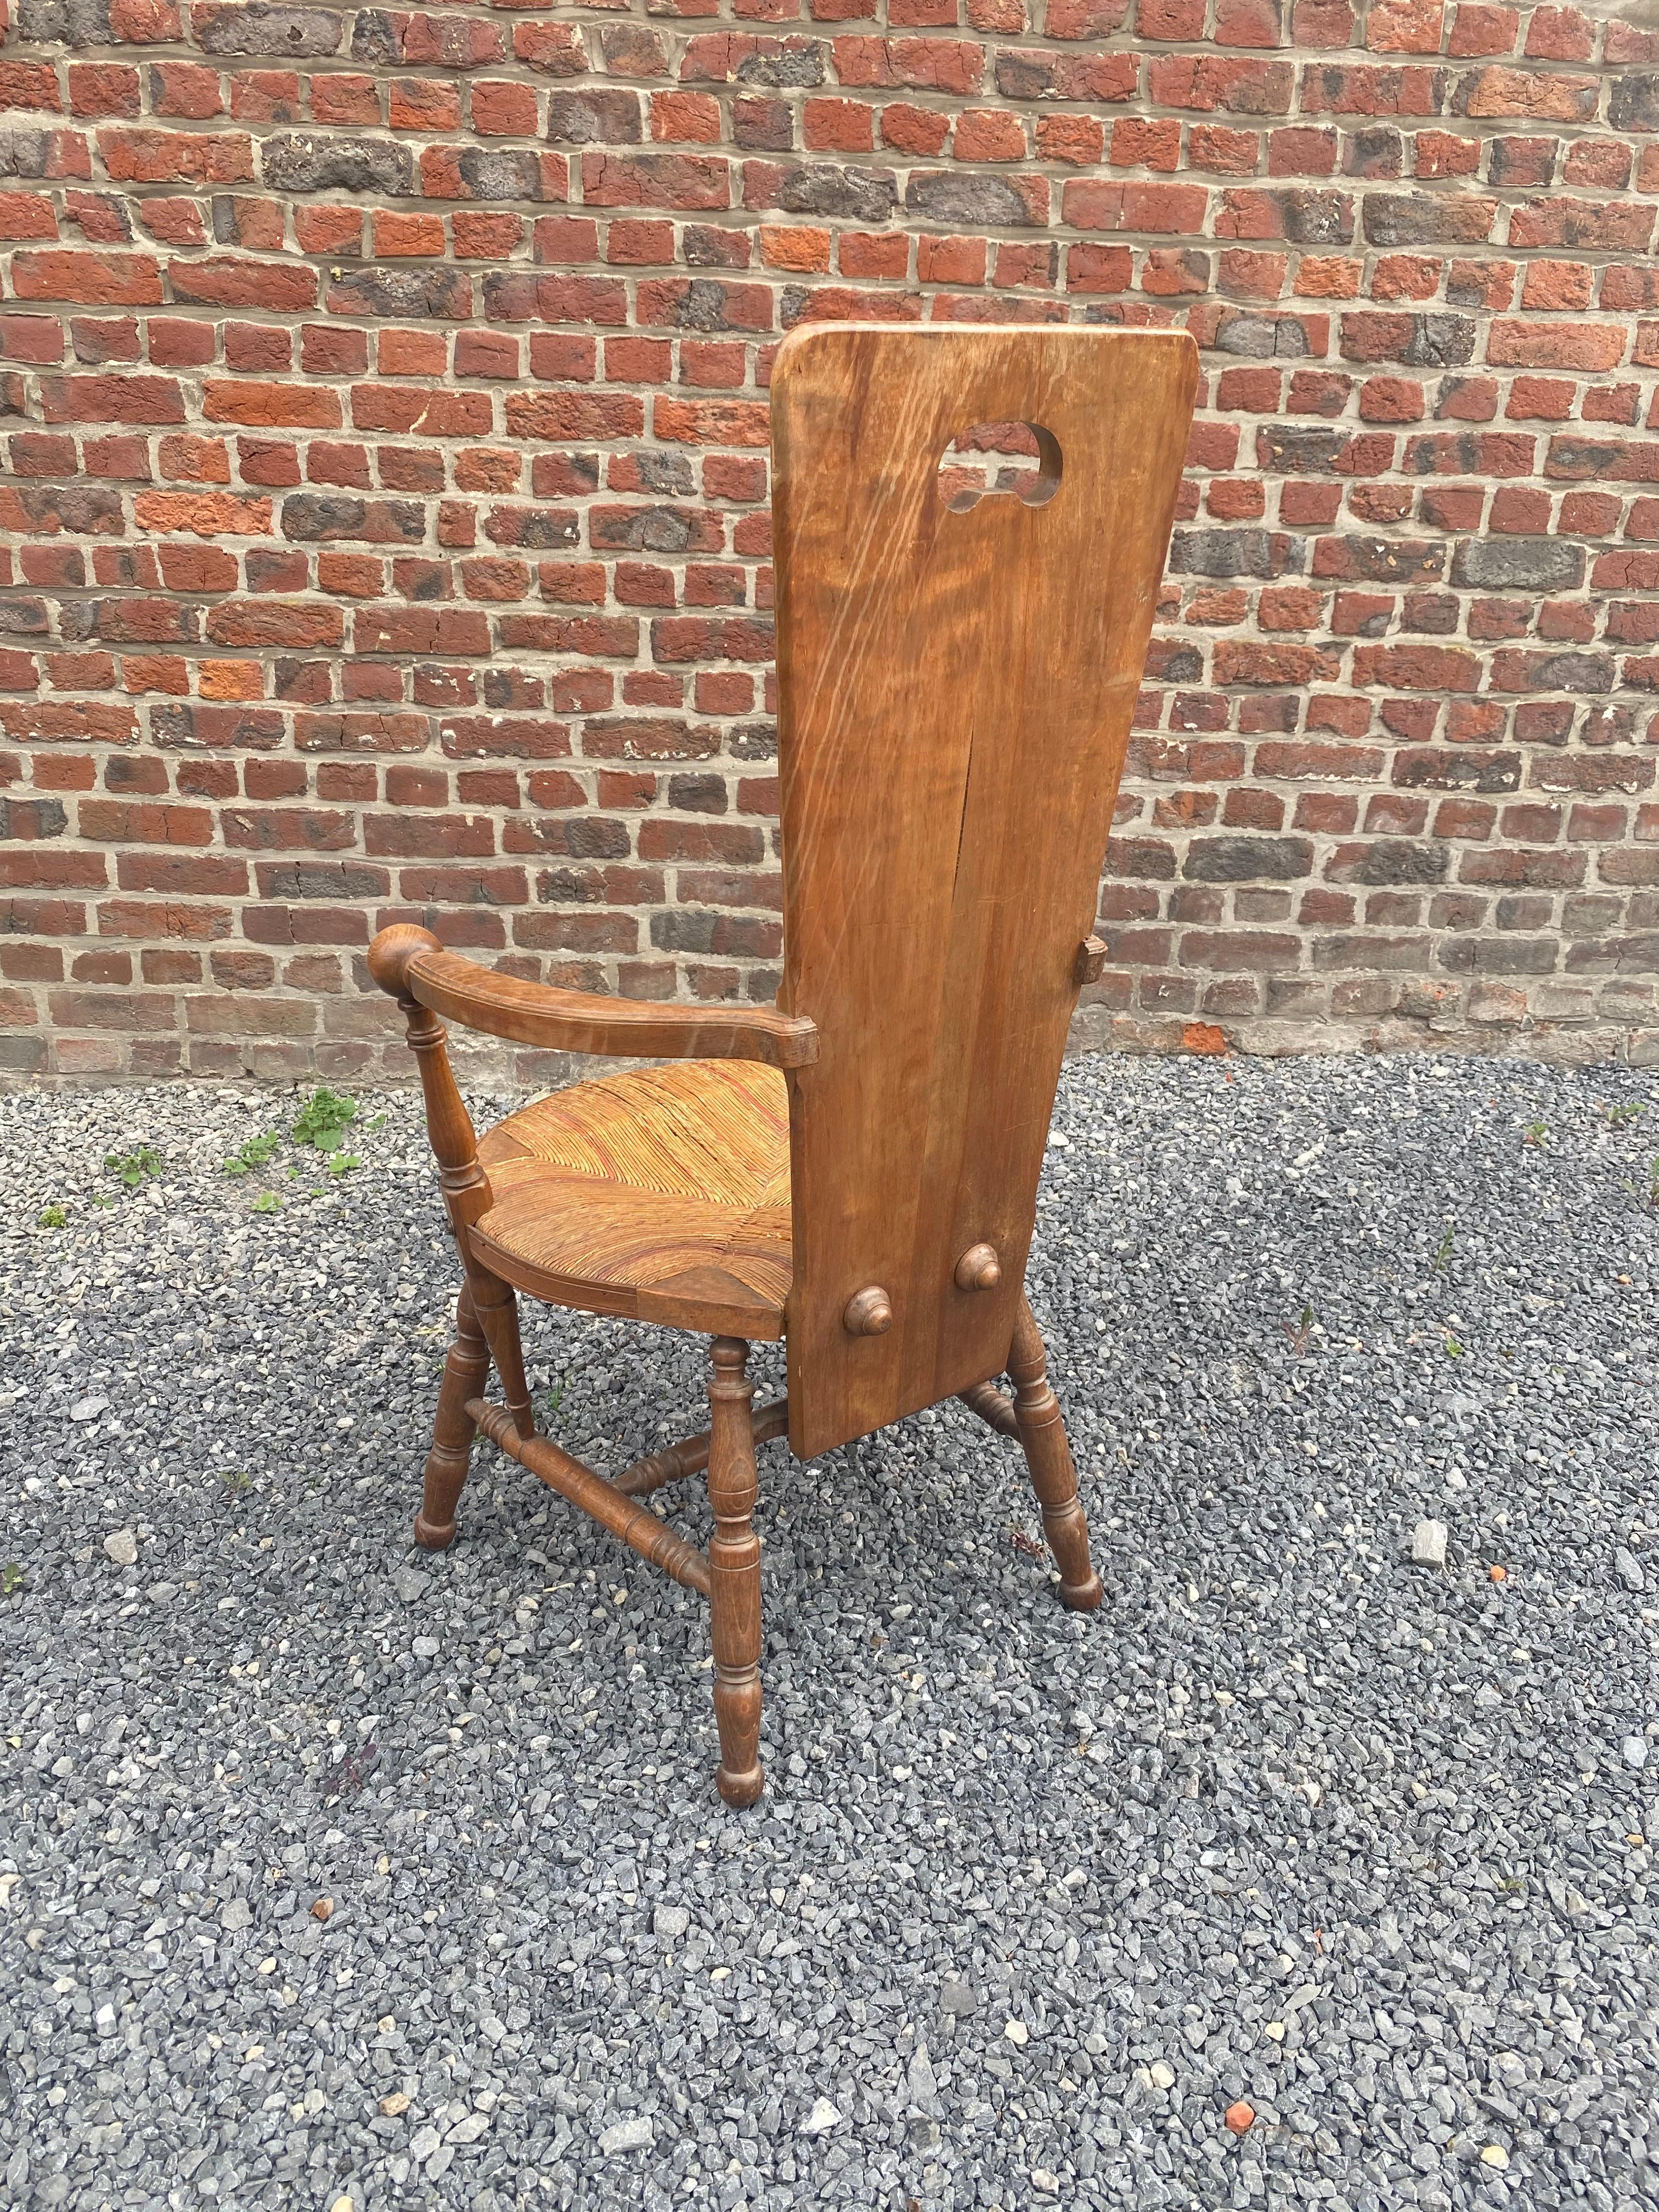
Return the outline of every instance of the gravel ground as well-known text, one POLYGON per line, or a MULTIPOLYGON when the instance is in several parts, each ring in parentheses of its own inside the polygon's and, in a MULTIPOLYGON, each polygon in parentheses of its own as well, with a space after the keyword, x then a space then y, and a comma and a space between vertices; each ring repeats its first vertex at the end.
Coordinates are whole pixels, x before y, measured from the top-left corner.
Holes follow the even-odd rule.
MULTIPOLYGON (((4 1182, 0 1573, 0 2198, 15 2207, 849 2206, 861 2208, 1580 2206, 1622 2212, 1659 2197, 1659 1988, 1650 1838, 1659 1834, 1659 1510, 1653 1503, 1656 1237, 1653 1082, 1622 1070, 1349 1059, 1283 1064, 1091 1060, 1064 1081, 1030 1281, 1083 1472, 1107 1603, 1081 1620, 1059 1607, 1017 1451, 952 1405, 802 1470, 779 1443, 763 1450, 768 1797, 745 1815, 718 1804, 703 1608, 483 1447, 453 1551, 428 1559, 409 1543, 452 1274, 412 1099, 363 1099, 345 1175, 290 1146, 234 1181, 225 1155, 294 1117, 293 1101, 204 1087, 0 1098, 4 1182), (129 1192, 101 1163, 144 1141, 161 1169, 129 1192), (1445 1523, 1446 1565, 1413 1564, 1413 1530, 1445 1523)), ((699 1345, 610 1322, 538 1314, 527 1338, 566 1440, 610 1465, 698 1425, 699 1345)))

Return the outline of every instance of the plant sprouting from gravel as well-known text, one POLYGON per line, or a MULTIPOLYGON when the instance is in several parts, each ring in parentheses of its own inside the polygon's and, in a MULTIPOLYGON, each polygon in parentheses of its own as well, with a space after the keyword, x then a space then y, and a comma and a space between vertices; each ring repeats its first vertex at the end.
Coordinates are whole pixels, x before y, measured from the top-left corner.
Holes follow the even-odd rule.
POLYGON ((278 1149, 281 1140, 279 1132, 269 1132, 246 1141, 237 1152, 226 1158, 222 1164, 222 1172, 228 1176, 240 1177, 269 1164, 278 1149))
POLYGON ((1316 1323, 1315 1311, 1311 1304, 1304 1304, 1297 1323, 1285 1322, 1282 1326, 1285 1339, 1294 1356, 1300 1358, 1305 1353, 1310 1343, 1316 1323))
POLYGON ((62 1202, 51 1201, 43 1207, 37 1218, 37 1227, 51 1230, 62 1229, 67 1225, 69 1218, 68 1209, 62 1202))
POLYGON ((112 1172, 129 1188, 138 1188, 148 1178, 160 1176, 163 1164, 160 1154, 149 1143, 142 1143, 125 1153, 111 1151, 105 1155, 103 1164, 106 1170, 112 1172))
POLYGON ((294 1142, 298 1145, 312 1146, 327 1154, 338 1152, 344 1131, 356 1116, 356 1103, 349 1097, 321 1086, 306 1100, 291 1131, 294 1142))
POLYGON ((1529 1148, 1543 1148, 1550 1139, 1547 1123, 1540 1119, 1534 1119, 1523 1125, 1522 1134, 1523 1144, 1529 1148))
POLYGON ((1443 1340, 1443 1347, 1446 1356, 1452 1358, 1460 1358, 1465 1356, 1465 1348, 1459 1340, 1454 1335, 1448 1334, 1443 1340))
POLYGON ((337 1177, 358 1168, 362 1164, 361 1158, 355 1153, 339 1151, 328 1157, 325 1163, 326 1170, 331 1176, 337 1177))
POLYGON ((282 1202, 280 1196, 275 1191, 266 1190, 254 1201, 251 1210, 256 1213, 270 1214, 281 1209, 282 1202))
POLYGON ((1633 1122, 1648 1109, 1643 1102, 1625 1102, 1616 1104, 1603 1104, 1601 1110, 1608 1128, 1616 1130, 1633 1122))
POLYGON ((1443 1277, 1455 1248, 1455 1224, 1448 1218, 1434 1256, 1433 1267, 1436 1273, 1443 1277))
POLYGON ((25 1577, 23 1569, 15 1562, 0 1563, 0 1597, 10 1598, 23 1588, 25 1577))

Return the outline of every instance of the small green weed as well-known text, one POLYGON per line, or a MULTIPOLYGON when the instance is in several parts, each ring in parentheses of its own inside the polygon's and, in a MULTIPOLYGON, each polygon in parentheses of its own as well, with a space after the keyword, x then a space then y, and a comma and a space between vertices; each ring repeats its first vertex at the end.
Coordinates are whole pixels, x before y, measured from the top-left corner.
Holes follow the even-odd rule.
POLYGON ((337 1177, 358 1169, 362 1164, 359 1157, 352 1152, 339 1151, 329 1155, 325 1163, 326 1171, 332 1176, 337 1177))
POLYGON ((1543 1120, 1535 1120, 1524 1124, 1522 1131, 1522 1139, 1524 1146, 1533 1148, 1541 1148, 1547 1146, 1549 1140, 1548 1125, 1543 1120))
POLYGON ((125 1154, 111 1152, 106 1154, 103 1164, 106 1170, 112 1173, 129 1188, 137 1188, 149 1178, 159 1176, 162 1170, 162 1161, 158 1152, 149 1144, 141 1144, 125 1154))
POLYGON ((23 1569, 15 1562, 0 1563, 0 1596, 9 1598, 23 1588, 25 1577, 23 1569))
POLYGON ((65 1227, 69 1220, 68 1208, 62 1202, 52 1201, 43 1207, 37 1218, 37 1224, 40 1228, 55 1230, 65 1227))
POLYGON ((108 1209, 113 1207, 116 1202, 112 1198, 104 1194, 94 1194, 91 1200, 93 1206, 100 1209, 108 1209))
POLYGON ((1447 1334, 1444 1339, 1443 1347, 1446 1356, 1454 1358, 1460 1358, 1465 1356, 1465 1348, 1455 1336, 1447 1334))
POLYGON ((337 1152, 343 1132, 356 1116, 356 1104, 351 1098, 321 1086, 306 1101, 292 1130, 293 1139, 297 1145, 310 1146, 327 1153, 337 1152))
POLYGON ((1614 1105, 1610 1104, 1603 1107, 1603 1115, 1608 1127, 1615 1130, 1631 1124, 1647 1110, 1645 1103, 1639 1102, 1627 1102, 1614 1105))
POLYGON ((266 1190, 255 1200, 251 1210, 254 1212, 263 1214, 271 1214, 281 1209, 282 1202, 280 1196, 274 1191, 266 1190))
POLYGON ((223 1470, 221 1477, 225 1487, 231 1494, 240 1496, 252 1487, 252 1478, 246 1471, 236 1469, 223 1470))
POLYGON ((281 1138, 279 1133, 270 1132, 247 1140, 239 1151, 222 1163, 222 1172, 229 1176, 242 1176, 269 1164, 279 1147, 281 1138))
POLYGON ((1443 1276, 1455 1247, 1454 1224, 1449 1220, 1444 1228, 1434 1256, 1433 1264, 1435 1273, 1443 1276))
POLYGON ((570 1375, 567 1372, 556 1385, 544 1391, 542 1395, 547 1419, 550 1421, 558 1415, 570 1381, 570 1375))
POLYGON ((1304 1354, 1311 1340, 1316 1319, 1314 1310, 1310 1304, 1304 1304, 1298 1322, 1293 1325, 1287 1322, 1281 1325, 1287 1342, 1294 1355, 1299 1358, 1304 1354))

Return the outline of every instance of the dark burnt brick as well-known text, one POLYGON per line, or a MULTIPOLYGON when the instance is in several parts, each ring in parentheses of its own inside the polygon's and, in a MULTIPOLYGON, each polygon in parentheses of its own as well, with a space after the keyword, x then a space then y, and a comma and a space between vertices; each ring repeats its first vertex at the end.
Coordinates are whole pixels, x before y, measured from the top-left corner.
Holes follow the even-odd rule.
POLYGON ((14 840, 21 842, 53 839, 64 834, 68 825, 67 811, 62 802, 55 799, 8 799, 0 795, 0 844, 14 840))
POLYGON ((1362 204, 1362 226, 1366 241, 1374 246, 1392 248, 1475 244, 1485 241, 1491 235, 1498 204, 1467 192, 1452 198, 1436 193, 1417 192, 1407 194, 1366 193, 1362 204))
POLYGON ((279 134, 261 147, 261 175, 267 188, 282 192, 310 193, 331 190, 406 198, 416 189, 414 156, 408 147, 386 140, 339 137, 318 133, 279 134))
POLYGON ((1419 935, 1392 936, 1361 931, 1316 938, 1310 951, 1315 970, 1421 971, 1425 965, 1430 941, 1419 935))
POLYGON ((891 220, 898 206, 897 179, 891 173, 823 164, 799 167, 786 173, 778 189, 778 206, 789 213, 848 220, 862 224, 882 225, 891 220))
POLYGON ((1560 952, 1556 939, 1469 936, 1450 938, 1436 948, 1436 961, 1450 973, 1468 975, 1546 975, 1556 972, 1560 952))
POLYGON ((1327 864, 1323 873, 1330 882, 1371 886, 1438 885, 1447 879, 1450 864, 1450 849, 1446 844, 1398 839, 1381 838, 1340 848, 1327 864))
POLYGON ((1286 880, 1307 876, 1312 870, 1314 848, 1310 842, 1303 838, 1239 836, 1194 838, 1190 845, 1182 871, 1188 879, 1222 883, 1286 880))
POLYGON ((1616 131, 1659 133, 1659 76, 1624 71, 1613 76, 1607 119, 1616 131))
POLYGON ((526 820, 516 818, 505 825, 502 848, 512 854, 562 854, 573 860, 624 860, 630 852, 629 835, 623 824, 611 818, 577 814, 565 817, 544 816, 526 820))
POLYGON ((363 542, 380 544, 421 544, 425 538, 426 512, 416 501, 370 501, 348 495, 301 493, 290 495, 281 503, 281 527, 284 538, 305 543, 363 542))
POLYGON ((1584 581, 1587 557, 1583 547, 1558 538, 1495 536, 1472 541, 1458 549, 1453 565, 1453 582, 1474 590, 1576 591, 1584 581))
POLYGON ((354 862, 300 861, 257 864, 256 873, 260 896, 268 899, 298 900, 326 900, 347 902, 386 896, 392 886, 388 871, 354 862))
POLYGON ((460 270, 382 268, 342 270, 331 283, 327 303, 331 312, 353 313, 375 319, 419 320, 430 319, 464 319, 471 311, 471 279, 460 270))
POLYGON ((576 544, 580 541, 580 529, 579 515, 569 510, 517 507, 491 507, 483 518, 483 533, 494 544, 515 546, 528 550, 549 550, 576 544))
POLYGON ((1213 350, 1255 360, 1304 358, 1311 349, 1304 323, 1297 317, 1275 317, 1226 310, 1218 322, 1211 343, 1213 350))
POLYGON ((1521 755, 1515 751, 1424 746, 1407 749, 1395 757, 1392 779, 1398 787, 1413 789, 1471 790, 1485 793, 1515 792, 1521 787, 1521 755))
POLYGON ((1455 368, 1468 365, 1474 357, 1480 325, 1473 316, 1441 312, 1353 310, 1342 315, 1340 322, 1341 350, 1345 358, 1364 362, 1391 361, 1407 366, 1427 368, 1455 368))
POLYGON ((905 191, 905 209, 910 216, 969 229, 1027 227, 1039 219, 1033 212, 1030 198, 1022 194, 1012 179, 993 173, 912 172, 905 191))
POLYGON ((1409 583, 1439 578, 1443 573, 1446 554, 1443 544, 1437 540, 1389 538, 1357 533, 1319 539, 1316 544, 1311 573, 1317 579, 1395 583, 1409 583))
POLYGON ((1306 541, 1284 533, 1254 527, 1239 529, 1176 529, 1172 535, 1169 562, 1170 573, 1221 579, 1239 576, 1263 579, 1302 574, 1306 565, 1306 541))
POLYGON ((722 814, 726 810, 728 797, 725 779, 716 775, 682 775, 669 777, 667 787, 667 803, 679 811, 722 814))
POLYGON ((76 49, 110 46, 112 40, 110 0, 21 0, 16 24, 22 40, 33 45, 60 45, 76 49))
POLYGON ((190 11, 194 38, 204 52, 214 56, 264 57, 298 60, 331 55, 339 51, 344 20, 338 12, 313 6, 272 4, 272 0, 249 0, 243 5, 204 5, 195 0, 190 11))
POLYGON ((617 88, 596 87, 575 90, 556 89, 550 96, 547 136, 551 143, 580 146, 640 144, 643 137, 640 97, 636 93, 617 88))

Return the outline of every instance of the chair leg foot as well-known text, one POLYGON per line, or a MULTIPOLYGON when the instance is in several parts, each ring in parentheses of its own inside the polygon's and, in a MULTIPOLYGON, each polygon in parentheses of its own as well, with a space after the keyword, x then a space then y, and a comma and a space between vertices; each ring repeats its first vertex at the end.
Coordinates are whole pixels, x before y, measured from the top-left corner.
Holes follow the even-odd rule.
POLYGON ((470 1290, 464 1285, 458 1297, 455 1335, 446 1364, 434 1426, 433 1443, 425 1463, 422 1503, 415 1522, 414 1540, 422 1549, 447 1549, 456 1535, 455 1508, 469 1472, 471 1449, 477 1429, 465 1410, 468 1401, 481 1395, 489 1371, 489 1352, 475 1314, 470 1290))
POLYGON ((710 1381, 711 1424, 708 1491, 715 1526, 709 1548, 712 1638, 714 1661, 714 1700, 721 1753, 715 1784, 724 1802, 738 1808, 753 1804, 763 1793, 765 1778, 757 1756, 762 1697, 758 1665, 762 1638, 759 1540, 751 1525, 757 1495, 756 1455, 750 1415, 753 1387, 745 1376, 748 1346, 740 1340, 717 1338, 712 1346, 710 1381))
POLYGON ((1086 1518, 1079 1497, 1076 1474, 1060 1409, 1047 1376, 1046 1353, 1027 1303, 1022 1299, 1007 1370, 1015 1387, 1014 1416, 1049 1544, 1060 1571, 1061 1602, 1073 1611, 1091 1611, 1102 1603, 1103 1589, 1091 1562, 1086 1518))

